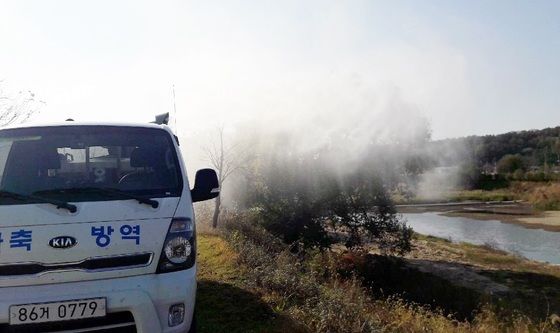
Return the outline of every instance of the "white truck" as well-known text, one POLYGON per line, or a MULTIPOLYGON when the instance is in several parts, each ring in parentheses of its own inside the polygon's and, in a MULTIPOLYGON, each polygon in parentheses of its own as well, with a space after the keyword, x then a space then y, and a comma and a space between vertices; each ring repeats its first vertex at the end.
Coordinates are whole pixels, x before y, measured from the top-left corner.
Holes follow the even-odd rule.
POLYGON ((195 332, 194 313, 196 289, 196 231, 192 203, 213 198, 219 195, 218 179, 212 169, 204 169, 197 171, 194 188, 190 189, 177 138, 167 126, 156 124, 94 124, 66 122, 44 126, 23 126, 0 130, 0 332, 195 332))

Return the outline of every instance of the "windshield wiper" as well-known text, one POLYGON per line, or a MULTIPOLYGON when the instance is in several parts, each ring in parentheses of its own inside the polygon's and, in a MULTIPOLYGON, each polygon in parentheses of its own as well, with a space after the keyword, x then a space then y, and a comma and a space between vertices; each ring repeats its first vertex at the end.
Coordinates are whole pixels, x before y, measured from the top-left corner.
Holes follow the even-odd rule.
POLYGON ((112 194, 124 196, 138 201, 140 203, 144 204, 149 205, 153 208, 158 208, 159 204, 159 202, 150 198, 148 198, 132 194, 128 192, 113 188, 99 187, 91 187, 86 189, 93 191, 98 191, 112 194))
POLYGON ((37 192, 35 193, 46 193, 55 192, 59 193, 70 192, 74 193, 89 192, 95 192, 108 194, 112 194, 116 196, 120 196, 135 200, 143 204, 149 205, 153 208, 157 208, 159 206, 159 202, 155 200, 130 193, 128 192, 113 188, 101 187, 85 187, 81 188, 77 187, 75 188, 65 188, 55 189, 37 192))
POLYGON ((78 210, 76 206, 67 202, 51 199, 46 198, 33 195, 25 194, 2 190, 0 190, 0 197, 9 197, 18 200, 26 202, 34 202, 36 201, 42 203, 46 203, 54 205, 59 209, 66 209, 72 213, 74 213, 78 210))

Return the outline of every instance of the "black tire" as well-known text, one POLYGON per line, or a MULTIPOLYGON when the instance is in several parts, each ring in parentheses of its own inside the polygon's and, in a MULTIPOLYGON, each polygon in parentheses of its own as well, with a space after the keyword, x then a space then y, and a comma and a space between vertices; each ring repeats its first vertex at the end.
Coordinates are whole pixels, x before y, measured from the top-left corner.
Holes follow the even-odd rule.
POLYGON ((193 318, 191 324, 191 326, 188 332, 189 333, 196 333, 197 331, 197 325, 196 314, 196 310, 193 314, 193 318))

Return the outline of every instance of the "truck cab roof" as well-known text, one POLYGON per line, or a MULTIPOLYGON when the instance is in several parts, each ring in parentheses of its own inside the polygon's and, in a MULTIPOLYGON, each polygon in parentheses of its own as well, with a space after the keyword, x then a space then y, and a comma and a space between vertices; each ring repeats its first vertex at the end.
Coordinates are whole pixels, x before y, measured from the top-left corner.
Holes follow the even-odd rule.
POLYGON ((118 122, 92 122, 70 121, 66 121, 62 122, 43 122, 32 123, 32 122, 23 124, 8 126, 0 129, 0 130, 9 129, 23 128, 42 127, 52 127, 75 126, 103 126, 126 127, 155 128, 165 129, 171 132, 171 130, 169 126, 161 124, 149 123, 140 123, 118 122))

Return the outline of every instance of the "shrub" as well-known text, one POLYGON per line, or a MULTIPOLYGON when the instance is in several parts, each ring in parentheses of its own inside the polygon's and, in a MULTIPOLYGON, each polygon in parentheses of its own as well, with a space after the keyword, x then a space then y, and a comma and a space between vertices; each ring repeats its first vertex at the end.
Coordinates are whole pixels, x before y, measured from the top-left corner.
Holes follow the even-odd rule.
POLYGON ((341 238, 349 249, 364 250, 373 243, 385 251, 402 254, 409 251, 412 232, 399 218, 393 205, 381 181, 370 172, 357 171, 336 177, 329 171, 313 163, 302 163, 295 171, 288 168, 275 167, 275 172, 262 179, 265 186, 260 187, 260 195, 256 196, 253 205, 256 216, 255 221, 288 244, 293 244, 293 250, 316 248, 327 249, 341 238))
POLYGON ((510 185, 509 181, 502 175, 496 174, 498 175, 480 175, 478 183, 476 184, 476 188, 489 191, 492 190, 506 188, 510 185))
POLYGON ((512 177, 515 180, 524 180, 525 178, 525 174, 523 170, 519 169, 518 169, 513 172, 512 177))
POLYGON ((404 222, 400 220, 393 205, 381 183, 375 178, 368 179, 364 174, 354 174, 346 179, 345 183, 338 189, 336 193, 324 201, 328 207, 326 211, 333 230, 346 234, 345 245, 349 250, 365 250, 369 244, 376 244, 383 252, 403 254, 411 250, 412 229, 406 226, 404 222))
POLYGON ((513 173, 517 170, 525 170, 526 167, 523 158, 519 155, 511 155, 509 154, 504 156, 498 161, 497 165, 497 169, 499 173, 505 174, 509 173, 513 173))
POLYGON ((536 187, 528 196, 529 202, 536 208, 540 210, 560 210, 560 184, 548 184, 548 185, 536 187))

